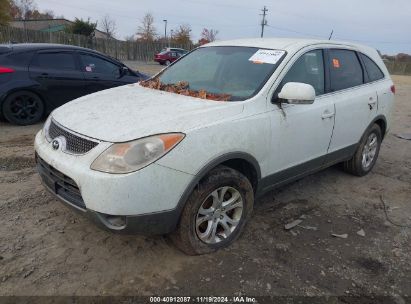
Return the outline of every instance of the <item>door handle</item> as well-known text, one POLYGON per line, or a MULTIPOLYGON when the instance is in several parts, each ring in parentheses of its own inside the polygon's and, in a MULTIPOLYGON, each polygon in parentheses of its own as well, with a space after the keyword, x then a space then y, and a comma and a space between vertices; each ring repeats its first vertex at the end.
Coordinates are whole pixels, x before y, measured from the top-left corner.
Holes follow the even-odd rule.
POLYGON ((370 105, 375 105, 377 101, 375 101, 377 100, 372 97, 370 97, 368 103, 370 105))
POLYGON ((333 112, 326 111, 322 114, 322 118, 323 120, 326 119, 334 117, 335 113, 333 112))
POLYGON ((369 97, 368 103, 370 111, 371 109, 372 111, 375 105, 376 105, 377 101, 374 97, 369 97))

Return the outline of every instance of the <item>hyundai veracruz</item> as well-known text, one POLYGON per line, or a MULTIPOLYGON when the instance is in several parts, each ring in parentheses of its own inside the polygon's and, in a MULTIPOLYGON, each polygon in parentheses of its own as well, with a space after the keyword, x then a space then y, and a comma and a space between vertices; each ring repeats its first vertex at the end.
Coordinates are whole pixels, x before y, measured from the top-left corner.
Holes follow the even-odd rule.
POLYGON ((37 167, 45 187, 67 204, 77 209, 108 230, 129 233, 168 234, 179 249, 191 255, 208 253, 229 245, 240 235, 252 212, 255 200, 267 191, 337 163, 342 163, 345 170, 357 176, 363 176, 370 172, 376 162, 382 141, 390 126, 390 114, 393 104, 395 89, 386 68, 376 51, 367 47, 349 43, 294 39, 252 39, 212 43, 198 48, 150 79, 138 83, 100 92, 74 100, 53 111, 35 140, 37 167))

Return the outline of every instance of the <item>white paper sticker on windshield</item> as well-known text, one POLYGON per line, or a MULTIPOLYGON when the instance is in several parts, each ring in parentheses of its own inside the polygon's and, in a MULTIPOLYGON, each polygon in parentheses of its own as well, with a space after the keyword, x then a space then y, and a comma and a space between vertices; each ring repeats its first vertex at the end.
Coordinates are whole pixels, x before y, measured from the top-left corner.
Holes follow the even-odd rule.
POLYGON ((254 63, 261 63, 276 64, 281 58, 285 53, 285 51, 277 50, 276 50, 259 49, 253 56, 249 58, 249 61, 251 61, 254 63))

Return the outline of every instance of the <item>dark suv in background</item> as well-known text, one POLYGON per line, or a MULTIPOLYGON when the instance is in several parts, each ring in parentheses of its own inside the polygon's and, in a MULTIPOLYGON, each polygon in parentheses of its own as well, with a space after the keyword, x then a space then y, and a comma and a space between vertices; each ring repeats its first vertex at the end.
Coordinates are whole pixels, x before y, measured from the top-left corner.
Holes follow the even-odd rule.
POLYGON ((117 60, 92 50, 73 46, 53 44, 15 44, 11 45, 0 45, 0 115, 11 123, 22 125, 27 125, 36 123, 55 108, 60 106, 67 102, 82 96, 114 87, 136 82, 148 78, 143 74, 132 70, 117 60))

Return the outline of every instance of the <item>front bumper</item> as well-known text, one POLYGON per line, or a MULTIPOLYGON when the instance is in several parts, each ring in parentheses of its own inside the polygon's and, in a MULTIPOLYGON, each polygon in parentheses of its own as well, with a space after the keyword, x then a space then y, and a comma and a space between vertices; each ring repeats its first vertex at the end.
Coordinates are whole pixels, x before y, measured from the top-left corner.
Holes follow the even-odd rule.
POLYGON ((72 201, 65 198, 61 195, 55 192, 44 179, 38 164, 37 165, 37 169, 41 177, 43 185, 49 192, 55 196, 67 207, 86 217, 102 229, 121 234, 133 234, 158 235, 169 234, 175 230, 179 220, 182 209, 177 208, 169 211, 133 216, 122 216, 120 217, 99 213, 89 209, 78 208, 80 207, 72 201), (113 225, 113 223, 109 221, 109 218, 118 218, 123 222, 119 225, 113 225))
POLYGON ((192 178, 191 175, 155 164, 155 163, 139 171, 128 174, 111 174, 99 172, 90 169, 90 164, 108 146, 103 143, 84 155, 71 155, 59 150, 53 150, 50 143, 46 141, 41 131, 37 134, 35 142, 37 169, 46 188, 67 205, 74 208, 91 219, 100 226, 116 232, 127 233, 162 234, 169 233, 176 227, 181 211, 177 206, 182 194, 192 178), (110 222, 114 218, 125 224, 114 225, 110 222))

